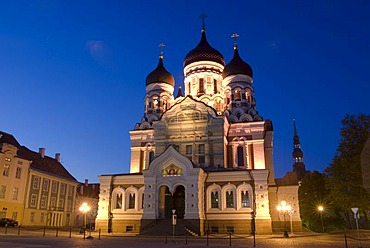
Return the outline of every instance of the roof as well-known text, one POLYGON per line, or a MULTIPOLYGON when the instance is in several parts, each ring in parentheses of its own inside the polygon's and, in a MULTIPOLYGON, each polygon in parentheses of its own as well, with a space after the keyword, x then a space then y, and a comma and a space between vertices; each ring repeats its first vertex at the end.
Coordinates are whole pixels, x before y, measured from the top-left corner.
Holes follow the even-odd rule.
POLYGON ((11 144, 12 145, 16 147, 20 147, 20 145, 16 139, 15 139, 13 135, 7 133, 2 131, 0 131, 0 144, 3 143, 11 144))
POLYGON ((243 61, 239 55, 237 46, 235 46, 234 49, 234 54, 232 59, 225 67, 222 74, 225 79, 227 76, 239 74, 247 75, 251 77, 253 77, 253 72, 251 67, 250 66, 250 65, 243 61))
POLYGON ((163 64, 163 58, 164 57, 160 56, 158 64, 155 70, 153 71, 147 76, 146 81, 146 85, 148 85, 154 83, 166 83, 172 86, 174 86, 175 81, 174 78, 171 73, 168 72, 165 68, 163 64))
POLYGON ((31 150, 24 146, 20 145, 13 135, 0 131, 0 143, 6 143, 11 144, 17 147, 18 149, 17 155, 22 158, 31 161, 30 168, 47 174, 68 180, 78 182, 65 168, 62 164, 55 159, 47 156, 42 157, 40 153, 31 150))
POLYGON ((192 63, 200 61, 211 61, 216 62, 224 66, 225 62, 224 58, 220 52, 212 47, 211 47, 206 38, 206 33, 204 29, 203 28, 201 39, 198 45, 192 50, 187 54, 184 60, 184 67, 192 63))

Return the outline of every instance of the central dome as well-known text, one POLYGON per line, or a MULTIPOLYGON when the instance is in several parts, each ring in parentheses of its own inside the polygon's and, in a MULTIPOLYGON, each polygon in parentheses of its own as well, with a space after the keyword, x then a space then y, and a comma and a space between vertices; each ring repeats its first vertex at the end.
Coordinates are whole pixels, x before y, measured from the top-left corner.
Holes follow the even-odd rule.
POLYGON ((192 50, 187 54, 184 60, 184 67, 192 63, 200 61, 211 61, 216 62, 224 66, 225 62, 224 58, 221 53, 212 47, 211 47, 206 38, 205 30, 203 28, 201 39, 198 45, 192 50))

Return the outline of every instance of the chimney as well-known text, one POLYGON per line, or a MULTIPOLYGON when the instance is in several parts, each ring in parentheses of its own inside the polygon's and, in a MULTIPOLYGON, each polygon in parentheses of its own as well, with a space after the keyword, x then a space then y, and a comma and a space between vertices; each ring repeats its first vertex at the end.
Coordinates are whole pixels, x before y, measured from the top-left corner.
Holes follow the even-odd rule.
POLYGON ((88 187, 88 179, 85 179, 85 186, 88 187))
POLYGON ((43 159, 45 155, 45 148, 39 148, 39 154, 40 154, 43 159))
POLYGON ((60 161, 60 153, 56 153, 55 156, 55 161, 56 159, 59 163, 60 161))

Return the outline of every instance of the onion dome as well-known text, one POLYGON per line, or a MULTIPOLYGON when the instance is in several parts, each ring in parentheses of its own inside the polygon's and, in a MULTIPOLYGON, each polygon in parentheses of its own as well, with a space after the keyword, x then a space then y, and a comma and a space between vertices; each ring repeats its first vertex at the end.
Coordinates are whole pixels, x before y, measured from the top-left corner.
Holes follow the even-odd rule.
POLYGON ((241 59, 239 55, 237 46, 234 46, 234 54, 232 59, 225 67, 222 74, 223 78, 227 78, 226 77, 231 75, 242 74, 247 75, 251 77, 253 77, 253 73, 252 69, 249 64, 248 64, 241 59))
POLYGON ((146 79, 146 84, 147 86, 153 83, 164 83, 174 86, 175 80, 174 82, 174 78, 171 73, 170 73, 164 68, 163 61, 163 56, 161 55, 159 59, 159 62, 156 69, 149 74, 146 79))
POLYGON ((202 34, 201 39, 198 45, 186 55, 183 66, 185 67, 190 64, 194 62, 203 61, 211 61, 216 62, 224 66, 225 62, 224 58, 221 53, 212 47, 211 47, 206 38, 206 33, 204 27, 202 30, 202 34))

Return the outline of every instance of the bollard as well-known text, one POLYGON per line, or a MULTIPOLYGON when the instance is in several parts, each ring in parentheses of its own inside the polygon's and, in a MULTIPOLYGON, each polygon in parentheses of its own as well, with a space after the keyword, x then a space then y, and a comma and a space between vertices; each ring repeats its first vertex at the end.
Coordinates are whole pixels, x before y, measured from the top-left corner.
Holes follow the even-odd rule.
POLYGON ((69 234, 69 238, 71 238, 72 227, 70 227, 70 228, 69 232, 70 230, 69 234))
POLYGON ((86 231, 84 227, 83 234, 84 235, 83 238, 84 240, 86 238, 85 234, 86 236, 86 231))
POLYGON ((5 234, 7 234, 7 230, 8 226, 9 225, 5 224, 5 234))
POLYGON ((99 229, 99 233, 98 240, 100 240, 101 233, 101 229, 99 229))
POLYGON ((167 238, 167 233, 165 237, 166 237, 165 240, 166 245, 168 241, 167 238))
POLYGON ((187 230, 185 233, 185 243, 187 246, 187 230))
POLYGON ((206 244, 208 247, 209 243, 209 234, 207 230, 206 239, 206 244))
POLYGON ((58 237, 58 227, 57 225, 56 232, 56 237, 58 237))
POLYGON ((347 239, 346 233, 345 235, 345 247, 348 248, 347 239))
POLYGON ((231 233, 229 233, 229 245, 231 248, 231 233))
POLYGON ((20 231, 21 227, 19 225, 18 227, 18 235, 20 235, 20 231))
POLYGON ((43 232, 43 236, 45 236, 46 227, 44 226, 43 232))

